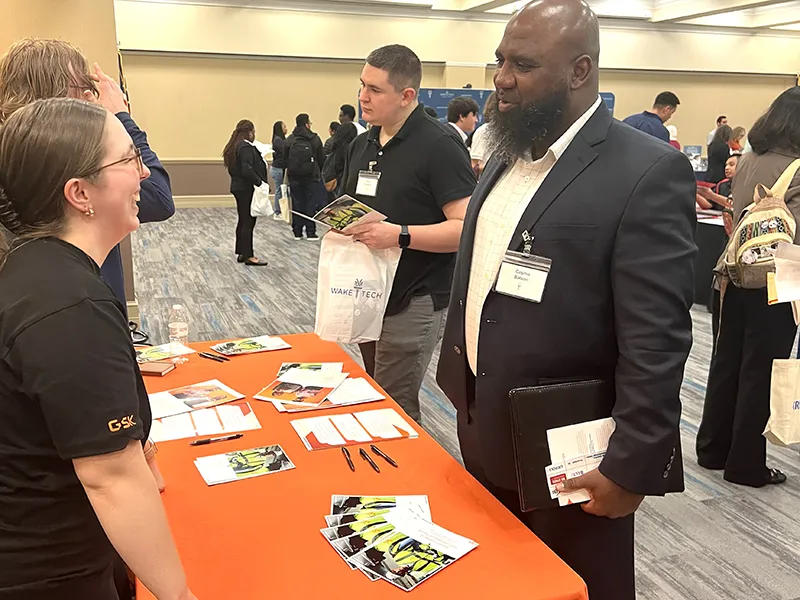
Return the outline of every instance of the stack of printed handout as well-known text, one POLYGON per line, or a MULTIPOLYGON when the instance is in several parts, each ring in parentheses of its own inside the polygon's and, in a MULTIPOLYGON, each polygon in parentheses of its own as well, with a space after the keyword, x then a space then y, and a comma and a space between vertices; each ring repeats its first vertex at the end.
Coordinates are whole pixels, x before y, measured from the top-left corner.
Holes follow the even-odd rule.
POLYGON ((254 337, 219 343, 210 348, 218 353, 228 357, 233 356, 285 349, 289 349, 292 347, 280 337, 276 336, 263 335, 263 336, 254 337))
POLYGON ((478 546, 476 542, 451 532, 432 523, 427 496, 359 496, 333 495, 329 515, 325 517, 327 526, 320 531, 351 569, 361 571, 372 581, 383 579, 406 591, 410 591, 426 580, 478 546))
POLYGON ((280 445, 271 445, 198 458, 194 461, 195 465, 205 481, 210 486, 269 474, 296 468, 280 445))
POLYGON ((275 380, 253 397, 257 399, 271 402, 279 412, 300 412, 379 401, 385 398, 365 378, 348 378, 348 373, 342 373, 343 363, 283 363, 275 380))

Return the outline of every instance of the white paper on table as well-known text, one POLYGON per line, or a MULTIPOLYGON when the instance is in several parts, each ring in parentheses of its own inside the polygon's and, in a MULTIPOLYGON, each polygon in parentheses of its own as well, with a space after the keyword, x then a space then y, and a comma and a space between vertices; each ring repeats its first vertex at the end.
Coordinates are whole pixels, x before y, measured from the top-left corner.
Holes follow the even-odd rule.
POLYGON ((181 400, 173 396, 168 392, 159 392, 149 395, 152 419, 159 419, 188 412, 192 409, 181 400))
POLYGON ((203 409, 195 411, 190 415, 194 423, 196 435, 201 436, 218 434, 223 433, 224 429, 220 420, 217 411, 213 408, 208 409, 203 409))
MULTIPOLYGON (((390 511, 394 510, 409 511, 428 521, 431 521, 431 517, 429 501, 427 495, 398 495, 393 497, 395 506, 385 509, 390 511)), ((331 513, 336 512, 334 508, 337 502, 342 499, 357 497, 367 497, 360 494, 334 494, 331 499, 331 513)), ((358 508, 351 511, 341 512, 337 514, 358 513, 373 510, 367 508, 358 508)), ((335 519, 330 519, 326 518, 328 526, 338 525, 335 519)), ((382 509, 374 509, 384 515, 382 509)), ((386 498, 388 497, 380 496, 376 498, 386 498)))
POLYGON ((379 409, 354 413, 354 415, 364 427, 371 436, 383 439, 394 439, 404 437, 416 438, 419 434, 392 408, 386 409, 379 409))
POLYGON ((343 405, 357 402, 378 401, 386 398, 381 394, 364 378, 353 378, 344 380, 326 399, 332 404, 343 405))
POLYGON ((218 455, 203 457, 195 460, 194 463, 203 478, 208 485, 212 485, 232 481, 236 479, 235 474, 229 464, 228 457, 224 455, 218 455))
POLYGON ((222 405, 214 407, 222 424, 224 433, 260 429, 261 426, 255 413, 248 402, 240 405, 236 404, 222 405))
POLYGON ((277 378, 281 382, 297 384, 306 387, 337 388, 348 377, 348 373, 343 373, 332 371, 316 371, 305 369, 293 368, 277 378))
POLYGON ((348 440, 356 442, 371 442, 373 439, 355 418, 351 413, 334 415, 329 418, 339 432, 348 440))
POLYGON ((299 368, 305 370, 309 370, 341 373, 343 369, 343 362, 333 363, 313 363, 285 362, 280 366, 278 378, 280 375, 282 370, 284 374, 293 368, 299 368), (295 367, 291 365, 306 364, 319 365, 320 369, 311 369, 307 367, 295 367), (288 365, 291 368, 287 368, 288 365))
POLYGON ((386 521, 394 525, 397 530, 417 541, 427 545, 441 553, 456 559, 460 558, 478 546, 477 542, 454 533, 426 520, 419 517, 412 511, 398 509, 385 514, 386 521))
POLYGON ((329 417, 325 416, 323 417, 314 417, 296 420, 290 422, 308 450, 313 450, 308 441, 308 436, 313 433, 317 440, 322 444, 333 446, 342 446, 346 444, 346 441, 334 426, 329 417))
POLYGON ((786 243, 780 243, 775 254, 775 287, 777 294, 777 303, 791 302, 800 300, 800 246, 786 243))
POLYGON ((159 420, 153 420, 150 435, 151 439, 155 442, 160 442, 195 437, 196 433, 191 417, 188 413, 184 413, 159 420))
POLYGON ((615 429, 615 423, 612 417, 547 430, 547 437, 550 453, 550 459, 553 464, 565 461, 569 458, 584 456, 605 452, 608 447, 609 440, 615 429))

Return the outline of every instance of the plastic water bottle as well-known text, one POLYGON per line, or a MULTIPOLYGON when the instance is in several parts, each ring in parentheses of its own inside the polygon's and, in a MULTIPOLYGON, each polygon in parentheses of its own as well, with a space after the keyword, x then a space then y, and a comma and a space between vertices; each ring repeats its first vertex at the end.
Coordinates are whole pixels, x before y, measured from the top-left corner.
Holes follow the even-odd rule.
MULTIPOLYGON (((188 344, 189 331, 189 320, 188 313, 182 305, 177 304, 172 306, 168 321, 169 335, 169 341, 173 352, 178 350, 178 343, 184 346, 188 344)), ((184 356, 177 356, 172 359, 173 363, 181 364, 189 360, 184 356)))

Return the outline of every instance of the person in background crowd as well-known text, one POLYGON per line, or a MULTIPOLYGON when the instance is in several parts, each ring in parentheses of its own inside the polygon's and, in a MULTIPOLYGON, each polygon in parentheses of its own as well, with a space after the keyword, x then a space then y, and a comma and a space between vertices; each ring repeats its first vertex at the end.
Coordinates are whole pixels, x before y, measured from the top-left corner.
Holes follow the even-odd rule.
POLYGON ((138 203, 142 184, 150 174, 139 149, 118 118, 98 104, 65 97, 34 101, 10 114, 0 129, 0 222, 15 238, 0 249, 0 345, 4 349, 0 380, 0 598, 7 600, 115 600, 120 597, 114 575, 120 555, 145 586, 159 599, 193 600, 143 448, 152 424, 149 402, 130 337, 123 303, 101 278, 99 266, 118 243, 138 227, 138 203))
POLYGON ((356 110, 354 106, 347 104, 340 106, 339 121, 340 124, 352 123, 356 128, 358 135, 365 132, 366 128, 360 124, 356 118, 356 110))
POLYGON ((696 201, 699 207, 703 209, 722 210, 733 207, 730 199, 732 182, 740 155, 735 154, 729 156, 725 164, 724 172, 725 178, 722 180, 712 189, 704 187, 698 187, 696 201))
POLYGON ((722 115, 717 118, 716 122, 716 126, 708 133, 707 138, 707 146, 710 145, 718 128, 722 125, 727 124, 728 120, 725 115, 722 115))
POLYGON ((270 174, 275 184, 274 205, 275 215, 272 217, 276 220, 282 220, 282 216, 280 204, 282 193, 281 187, 284 182, 284 175, 286 167, 286 135, 288 131, 286 124, 282 121, 276 121, 273 126, 273 135, 272 139, 273 155, 273 159, 270 168, 270 174))
POLYGON ((724 179, 725 165, 731 154, 730 143, 733 131, 729 125, 723 124, 718 128, 712 141, 708 148, 708 167, 706 175, 706 181, 715 185, 724 179))
POLYGON ((454 128, 462 142, 466 145, 468 136, 473 133, 478 122, 478 116, 480 109, 476 101, 469 97, 464 96, 455 98, 449 102, 447 112, 448 123, 454 128))
POLYGON ((322 175, 325 188, 328 193, 328 200, 333 201, 336 196, 336 192, 343 177, 347 154, 351 143, 358 135, 357 131, 353 123, 346 123, 338 127, 336 134, 332 137, 331 150, 327 157, 323 168, 322 175))
POLYGON ((729 143, 730 148, 731 152, 742 153, 744 146, 743 142, 746 134, 745 127, 738 126, 733 128, 731 141, 729 143))
POLYGON ((361 90, 359 98, 364 119, 373 126, 367 135, 360 135, 351 143, 340 191, 356 198, 387 216, 386 222, 354 226, 347 233, 372 249, 403 248, 394 279, 379 341, 359 344, 366 370, 406 412, 411 418, 419 422, 421 417, 419 394, 424 376, 441 335, 450 292, 453 270, 467 204, 476 184, 467 149, 453 133, 449 126, 427 116, 417 100, 423 70, 419 58, 410 48, 400 45, 388 45, 371 52, 361 73, 361 90), (364 173, 370 170, 381 174, 375 186, 364 186, 364 173))
POLYGON ((491 154, 490 139, 491 125, 491 121, 495 113, 494 110, 495 101, 494 96, 496 92, 492 92, 487 99, 484 110, 484 124, 479 127, 474 131, 472 141, 470 148, 470 155, 472 167, 477 177, 479 178, 491 154))
MULTIPOLYGON (((698 465, 708 469, 724 471, 724 478, 733 483, 755 487, 784 483, 787 475, 766 465, 766 441, 763 435, 770 412, 771 365, 775 359, 789 358, 797 331, 791 307, 788 303, 767 305, 767 289, 744 289, 728 284, 725 290, 716 350, 711 362, 704 408, 696 443, 698 465)), ((800 87, 793 87, 782 93, 752 127, 749 138, 753 151, 742 156, 737 166, 732 188, 733 222, 738 222, 742 212, 753 200, 756 184, 772 186, 789 165, 800 156, 800 87)), ((800 172, 794 178, 784 198, 795 219, 800 223, 800 172)))
POLYGON ((678 133, 676 125, 669 125, 665 127, 668 131, 670 137, 669 144, 675 148, 680 151, 681 149, 681 145, 677 138, 678 133))
MULTIPOLYGON (((141 152, 143 161, 150 171, 150 177, 142 182, 139 207, 139 219, 141 223, 157 222, 169 219, 175 211, 169 175, 149 145, 146 133, 139 128, 130 115, 126 99, 118 84, 95 64, 92 73, 87 60, 78 49, 64 40, 27 38, 14 43, 0 62, 0 124, 19 108, 37 99, 60 97, 72 97, 98 103, 118 118, 141 152)), ((115 246, 101 266, 101 275, 127 310, 122 259, 119 246, 115 246)))
POLYGON ((679 99, 674 93, 666 91, 657 95, 651 112, 646 110, 641 113, 632 115, 626 118, 623 122, 632 127, 657 138, 667 143, 671 140, 669 134, 664 124, 670 120, 677 110, 680 103, 679 99))
POLYGON ((267 266, 267 262, 256 257, 253 248, 253 236, 256 218, 251 215, 251 207, 254 189, 267 184, 267 168, 262 156, 253 143, 255 139, 255 127, 252 121, 244 119, 238 122, 229 139, 222 153, 225 166, 231 178, 230 190, 236 201, 238 217, 236 232, 235 252, 239 263, 243 263, 247 266, 267 266))
POLYGON ((331 150, 331 146, 336 132, 339 128, 341 124, 337 121, 332 121, 329 125, 329 138, 325 142, 323 146, 324 155, 326 157, 330 154, 331 150))
POLYGON ((426 114, 431 117, 437 120, 440 120, 440 118, 435 108, 434 108, 430 106, 424 106, 423 104, 423 109, 426 114))
MULTIPOLYGON (((287 174, 291 190, 293 210, 307 216, 313 216, 323 205, 327 195, 321 178, 321 169, 324 164, 324 152, 322 142, 318 135, 311 130, 311 122, 308 114, 303 113, 296 116, 296 127, 287 140, 287 174)), ((318 241, 315 222, 311 220, 295 214, 292 220, 292 227, 295 240, 302 240, 304 228, 308 241, 318 241)))

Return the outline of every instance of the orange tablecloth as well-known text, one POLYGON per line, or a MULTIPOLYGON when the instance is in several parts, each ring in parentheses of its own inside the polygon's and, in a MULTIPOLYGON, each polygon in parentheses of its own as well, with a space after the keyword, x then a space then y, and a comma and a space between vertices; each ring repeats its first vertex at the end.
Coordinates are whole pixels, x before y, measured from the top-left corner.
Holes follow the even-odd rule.
MULTIPOLYGON (((399 470, 381 464, 381 473, 375 472, 353 452, 356 472, 351 472, 339 450, 307 451, 289 423, 290 419, 392 406, 405 415, 392 400, 302 414, 281 414, 270 404, 251 399, 253 395, 273 380, 282 362, 344 362, 344 371, 354 376, 367 376, 337 344, 324 342, 312 334, 282 336, 293 349, 236 357, 224 365, 192 355, 188 362, 163 378, 146 378, 150 393, 215 378, 247 396, 263 428, 246 432, 242 439, 193 448, 186 439, 160 443, 158 461, 168 486, 162 496, 191 589, 200 600, 252 600, 279 599, 326 600, 406 597, 407 593, 384 581, 370 582, 362 573, 351 571, 319 532, 329 511, 331 494, 366 495, 427 494, 435 523, 478 542, 480 546, 410 592, 416 599, 474 599, 515 598, 531 600, 587 600, 584 582, 493 497, 420 427, 420 439, 382 442, 380 446, 400 464, 399 470), (277 443, 283 447, 297 469, 210 487, 206 485, 192 462, 197 457, 277 443)), ((153 598, 140 583, 139 598, 153 598)), ((194 344, 195 349, 207 349, 210 344, 194 344)))

